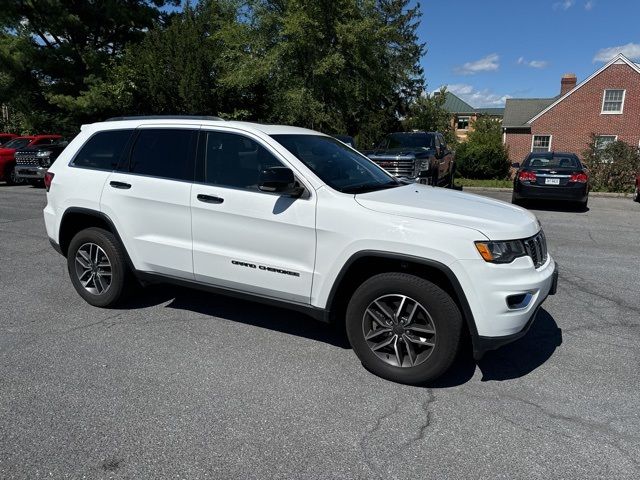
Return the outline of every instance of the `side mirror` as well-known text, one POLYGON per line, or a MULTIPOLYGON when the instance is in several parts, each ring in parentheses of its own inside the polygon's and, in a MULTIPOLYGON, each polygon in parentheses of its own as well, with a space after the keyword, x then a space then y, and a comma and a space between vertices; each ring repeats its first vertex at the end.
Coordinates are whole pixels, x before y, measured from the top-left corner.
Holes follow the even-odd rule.
POLYGON ((296 198, 301 196, 304 191, 304 188, 297 186, 295 178, 292 170, 286 167, 270 167, 261 172, 258 188, 261 191, 272 193, 278 193, 296 198))
POLYGON ((519 169, 520 167, 520 163, 518 162, 513 162, 512 164, 511 162, 511 167, 515 169, 519 169))

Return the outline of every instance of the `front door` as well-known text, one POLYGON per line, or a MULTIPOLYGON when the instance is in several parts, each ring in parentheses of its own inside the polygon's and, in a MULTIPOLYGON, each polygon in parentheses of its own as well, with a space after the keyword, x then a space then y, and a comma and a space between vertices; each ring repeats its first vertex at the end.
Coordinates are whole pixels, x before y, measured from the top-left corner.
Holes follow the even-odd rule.
POLYGON ((262 169, 274 166, 289 166, 261 140, 247 135, 218 131, 202 130, 200 142, 203 152, 199 159, 202 164, 203 182, 194 184, 191 196, 194 271, 196 280, 225 288, 306 304, 310 303, 311 286, 315 260, 316 240, 315 230, 316 200, 315 192, 308 188, 301 199, 262 192, 257 188, 262 169))

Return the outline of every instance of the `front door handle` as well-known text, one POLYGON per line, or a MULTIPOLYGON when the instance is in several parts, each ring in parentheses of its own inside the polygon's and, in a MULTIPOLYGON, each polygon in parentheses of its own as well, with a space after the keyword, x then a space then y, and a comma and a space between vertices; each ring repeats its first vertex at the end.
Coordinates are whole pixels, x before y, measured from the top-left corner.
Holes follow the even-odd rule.
POLYGON ((198 200, 205 203, 218 204, 224 203, 224 199, 220 197, 207 195, 203 194, 198 194, 197 197, 198 200))
POLYGON ((121 189, 130 189, 132 185, 124 182, 115 181, 111 181, 110 184, 111 187, 121 189))

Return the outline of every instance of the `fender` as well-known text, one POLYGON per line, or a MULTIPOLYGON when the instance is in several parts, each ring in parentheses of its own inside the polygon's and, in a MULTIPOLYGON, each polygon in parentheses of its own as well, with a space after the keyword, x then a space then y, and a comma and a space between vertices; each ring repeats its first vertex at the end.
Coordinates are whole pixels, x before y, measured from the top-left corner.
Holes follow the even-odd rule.
MULTIPOLYGON (((60 230, 64 224, 65 218, 70 214, 78 214, 90 216, 97 218, 105 222, 109 227, 111 231, 118 241, 123 247, 126 262, 131 271, 135 272, 136 270, 132 262, 116 227, 112 220, 104 213, 96 210, 80 207, 69 207, 64 212, 60 224, 60 230)), ((54 248, 66 257, 66 251, 63 252, 62 245, 54 245, 54 248)), ((58 237, 60 240, 60 231, 58 237)), ((52 240, 49 241, 53 244, 52 240)))
POLYGON ((334 281, 327 300, 326 309, 330 311, 336 295, 338 287, 351 266, 354 262, 363 257, 375 257, 400 261, 405 261, 426 266, 435 269, 444 274, 452 286, 470 333, 474 349, 474 354, 481 355, 485 349, 481 345, 482 343, 478 334, 474 318, 465 294, 457 278, 454 273, 449 267, 442 263, 434 260, 410 255, 372 250, 366 250, 357 252, 350 257, 345 263, 334 281))

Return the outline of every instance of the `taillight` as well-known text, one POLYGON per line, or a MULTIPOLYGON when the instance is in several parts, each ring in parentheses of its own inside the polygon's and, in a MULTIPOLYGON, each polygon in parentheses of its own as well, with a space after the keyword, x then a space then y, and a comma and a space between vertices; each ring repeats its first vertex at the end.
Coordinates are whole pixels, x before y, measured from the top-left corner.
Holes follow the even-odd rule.
POLYGON ((519 174, 518 179, 523 182, 526 181, 535 182, 536 180, 536 176, 535 172, 527 171, 521 171, 519 174))
POLYGON ((46 172, 44 178, 44 184, 47 192, 49 192, 52 182, 52 181, 54 177, 54 173, 48 172, 46 172))
POLYGON ((572 174, 569 181, 571 182, 580 183, 587 183, 588 179, 588 177, 585 173, 579 172, 572 174))

